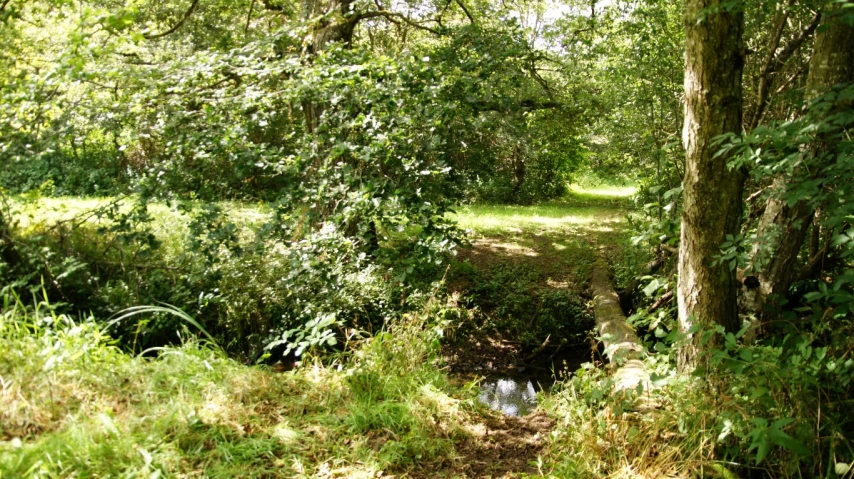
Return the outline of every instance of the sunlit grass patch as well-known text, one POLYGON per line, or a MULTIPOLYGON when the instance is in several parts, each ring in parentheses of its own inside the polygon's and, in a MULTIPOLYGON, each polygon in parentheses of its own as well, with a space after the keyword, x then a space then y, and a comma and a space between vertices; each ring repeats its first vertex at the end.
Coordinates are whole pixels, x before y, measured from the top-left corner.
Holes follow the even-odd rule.
MULTIPOLYGON (((106 221, 104 217, 99 215, 81 216, 107 206, 118 200, 120 205, 119 210, 123 212, 129 212, 137 199, 131 197, 67 197, 41 197, 28 200, 19 197, 14 203, 20 213, 16 217, 23 228, 38 224, 50 224, 84 218, 89 223, 102 223, 106 221)), ((238 201, 218 201, 217 204, 230 220, 243 227, 256 227, 270 218, 270 209, 265 203, 246 203, 238 201)), ((171 232, 174 227, 185 225, 189 220, 188 216, 174 205, 160 201, 150 201, 147 205, 156 229, 171 232)))
POLYGON ((551 202, 528 206, 479 204, 462 206, 452 217, 457 220, 460 226, 479 234, 497 234, 544 233, 566 231, 575 232, 594 231, 613 232, 625 218, 624 207, 628 200, 635 192, 637 188, 626 186, 608 186, 586 187, 573 185, 566 197, 551 202))
POLYGON ((454 217, 462 228, 469 229, 477 233, 497 233, 504 232, 509 234, 526 232, 572 230, 583 229, 602 224, 618 223, 622 221, 622 217, 618 212, 596 208, 580 207, 563 204, 547 204, 532 206, 494 205, 471 205, 460 208, 454 217))
POLYGON ((634 195, 637 191, 637 187, 633 186, 605 185, 593 186, 571 185, 570 188, 571 196, 582 198, 595 199, 627 199, 634 195))

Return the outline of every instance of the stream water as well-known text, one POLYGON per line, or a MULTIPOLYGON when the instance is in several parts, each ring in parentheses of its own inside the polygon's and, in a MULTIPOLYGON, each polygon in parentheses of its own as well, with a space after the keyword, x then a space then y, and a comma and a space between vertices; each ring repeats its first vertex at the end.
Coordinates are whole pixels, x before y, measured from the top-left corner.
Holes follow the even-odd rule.
POLYGON ((512 416, 524 416, 532 412, 537 406, 537 393, 542 392, 549 393, 556 381, 555 372, 560 378, 563 371, 575 371, 585 361, 589 361, 589 352, 569 352, 549 359, 546 363, 521 371, 516 371, 508 373, 494 373, 486 376, 480 385, 479 401, 493 409, 512 416))
POLYGON ((493 409, 512 416, 525 416, 537 407, 537 392, 542 389, 530 379, 505 376, 487 377, 480 385, 479 400, 493 409))

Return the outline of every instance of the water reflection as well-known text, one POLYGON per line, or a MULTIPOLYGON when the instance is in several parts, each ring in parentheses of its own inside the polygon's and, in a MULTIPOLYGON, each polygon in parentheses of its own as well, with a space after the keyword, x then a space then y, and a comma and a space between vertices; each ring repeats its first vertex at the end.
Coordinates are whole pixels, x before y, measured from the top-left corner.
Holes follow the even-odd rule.
POLYGON ((478 399, 491 408, 512 416, 524 416, 531 412, 537 405, 536 393, 537 389, 531 380, 503 377, 499 378, 487 378, 481 384, 478 399))

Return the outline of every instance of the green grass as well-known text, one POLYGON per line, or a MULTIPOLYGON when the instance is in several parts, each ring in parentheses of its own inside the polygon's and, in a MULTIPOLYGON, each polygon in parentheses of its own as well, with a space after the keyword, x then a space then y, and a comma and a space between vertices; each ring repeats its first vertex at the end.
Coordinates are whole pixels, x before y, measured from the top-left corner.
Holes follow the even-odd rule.
POLYGON ((449 276, 452 287, 476 313, 473 324, 478 333, 497 334, 532 347, 540 345, 548 336, 554 341, 581 342, 592 327, 590 315, 584 303, 591 269, 600 247, 610 256, 621 255, 626 238, 625 217, 633 187, 591 188, 573 187, 567 196, 558 200, 531 206, 499 205, 468 205, 460 208, 454 216, 459 225, 471 232, 472 246, 461 249, 456 263, 449 276))
POLYGON ((361 343, 346 367, 326 366, 308 361, 296 371, 279 373, 234 362, 217 349, 194 341, 178 347, 164 348, 156 358, 130 356, 117 349, 101 326, 90 319, 77 321, 52 313, 43 305, 33 311, 7 297, 0 319, 0 478, 56 477, 278 477, 377 477, 381 470, 403 473, 454 458, 454 439, 466 434, 465 426, 470 420, 473 401, 455 399, 444 375, 431 365, 432 343, 421 319, 411 318, 391 326, 389 333, 361 343))
POLYGON ((608 200, 612 201, 631 198, 637 192, 637 188, 633 186, 603 185, 593 186, 570 185, 570 196, 581 199, 596 200, 608 200))
POLYGON ((621 212, 615 209, 583 206, 577 206, 573 204, 555 203, 533 206, 493 205, 475 205, 461 207, 455 217, 460 226, 480 234, 507 233, 547 232, 554 233, 589 230, 594 231, 613 231, 614 226, 622 222, 621 212))
MULTIPOLYGON (((105 207, 114 201, 120 201, 120 210, 126 212, 130 210, 134 202, 132 197, 125 198, 105 197, 96 198, 88 197, 38 197, 28 198, 20 196, 13 202, 13 208, 17 210, 16 218, 24 231, 59 222, 79 221, 85 219, 85 224, 95 225, 104 224, 109 220, 98 216, 87 214, 97 209, 105 207)), ((190 220, 186 214, 174 207, 162 202, 149 202, 148 207, 153 220, 155 233, 161 238, 179 237, 188 233, 186 225, 190 220)), ((245 233, 269 220, 270 216, 269 208, 263 204, 249 204, 236 201, 223 201, 217 203, 228 218, 241 228, 245 233)))
POLYGON ((559 200, 530 206, 502 205, 470 205, 461 207, 453 217, 458 221, 460 226, 481 235, 540 233, 553 234, 586 234, 609 233, 619 229, 624 221, 629 200, 636 190, 632 187, 611 187, 585 188, 573 186, 567 196, 559 200))

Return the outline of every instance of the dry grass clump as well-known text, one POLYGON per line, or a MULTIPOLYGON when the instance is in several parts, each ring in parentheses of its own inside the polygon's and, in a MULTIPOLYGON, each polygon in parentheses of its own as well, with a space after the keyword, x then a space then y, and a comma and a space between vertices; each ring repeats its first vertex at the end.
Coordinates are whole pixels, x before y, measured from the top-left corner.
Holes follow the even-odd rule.
POLYGON ((573 378, 563 383, 562 389, 547 399, 544 406, 558 421, 550 438, 545 460, 552 466, 552 475, 559 477, 659 478, 664 477, 729 477, 726 470, 715 457, 714 446, 708 438, 713 436, 713 404, 703 401, 699 394, 689 394, 690 384, 671 385, 639 395, 635 390, 618 395, 611 391, 611 381, 602 370, 590 369, 579 373, 573 378))

